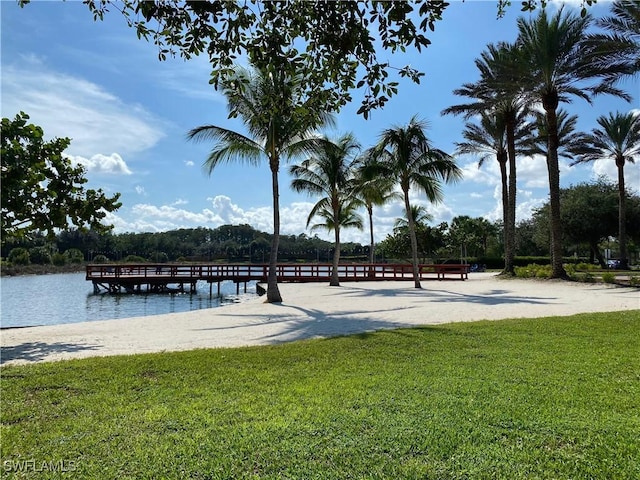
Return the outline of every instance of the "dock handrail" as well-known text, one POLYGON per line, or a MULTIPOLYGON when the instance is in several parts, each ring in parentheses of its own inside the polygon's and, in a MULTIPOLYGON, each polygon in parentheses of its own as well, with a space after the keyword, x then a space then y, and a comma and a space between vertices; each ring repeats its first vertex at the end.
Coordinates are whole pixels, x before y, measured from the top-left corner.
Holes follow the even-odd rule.
MULTIPOLYGON (((177 264, 167 263, 157 264, 138 263, 134 264, 91 264, 86 266, 86 280, 131 279, 199 280, 212 281, 234 280, 239 281, 255 280, 266 281, 268 270, 268 264, 177 264)), ((339 278, 343 281, 388 280, 409 280, 413 278, 412 264, 367 264, 339 264, 338 269, 339 278)), ((284 264, 277 265, 277 277, 279 281, 288 282, 321 281, 330 279, 332 264, 319 264, 315 263, 301 264, 284 264)), ((437 274, 439 278, 447 272, 459 274, 468 272, 469 265, 459 264, 421 264, 420 269, 421 278, 426 278, 430 274, 437 274)))

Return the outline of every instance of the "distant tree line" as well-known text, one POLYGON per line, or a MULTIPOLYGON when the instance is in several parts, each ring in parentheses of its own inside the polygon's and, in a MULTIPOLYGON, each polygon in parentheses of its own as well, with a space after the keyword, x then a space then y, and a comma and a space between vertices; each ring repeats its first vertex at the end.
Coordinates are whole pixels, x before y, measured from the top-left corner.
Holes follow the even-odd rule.
MULTIPOLYGON (((11 260, 16 260, 16 251, 20 253, 19 263, 42 263, 46 264, 63 261, 59 256, 71 250, 74 259, 91 262, 104 261, 141 261, 162 262, 191 261, 204 262, 213 261, 262 263, 268 260, 271 235, 257 230, 248 225, 226 225, 213 229, 202 227, 151 233, 130 233, 116 234, 91 231, 71 230, 60 232, 53 240, 42 234, 33 235, 29 238, 13 239, 2 245, 2 257, 11 260)), ((316 236, 310 237, 303 233, 299 235, 283 235, 281 239, 281 256, 284 261, 329 261, 333 252, 333 244, 316 236)), ((344 243, 341 247, 346 258, 365 260, 367 252, 359 243, 344 243)))
MULTIPOLYGON (((242 262, 267 263, 271 244, 271 234, 259 231, 248 225, 225 225, 212 229, 203 227, 152 233, 116 233, 74 230, 62 231, 52 239, 42 233, 5 242, 2 246, 2 257, 16 264, 54 264, 59 265, 89 262, 145 261, 156 262, 192 261, 197 262, 242 262)), ((619 247, 616 236, 619 226, 617 221, 618 195, 617 184, 601 179, 588 183, 583 183, 561 190, 562 205, 561 216, 564 225, 563 256, 606 266, 606 258, 618 258, 619 247)), ((453 261, 481 262, 492 268, 501 268, 505 251, 502 221, 491 222, 481 217, 457 216, 450 221, 429 226, 430 217, 418 209, 414 212, 418 253, 421 263, 453 261)), ((525 263, 536 257, 549 263, 549 230, 548 203, 535 210, 531 218, 518 222, 515 231, 515 252, 525 263)), ((302 233, 298 235, 281 235, 279 250, 282 262, 332 262, 335 243, 302 233)), ((406 218, 398 218, 394 230, 375 246, 375 262, 404 262, 411 260, 411 242, 406 218)), ((626 192, 628 248, 631 260, 637 263, 640 250, 640 195, 626 192)), ((342 262, 368 262, 371 246, 350 242, 341 244, 342 262)))

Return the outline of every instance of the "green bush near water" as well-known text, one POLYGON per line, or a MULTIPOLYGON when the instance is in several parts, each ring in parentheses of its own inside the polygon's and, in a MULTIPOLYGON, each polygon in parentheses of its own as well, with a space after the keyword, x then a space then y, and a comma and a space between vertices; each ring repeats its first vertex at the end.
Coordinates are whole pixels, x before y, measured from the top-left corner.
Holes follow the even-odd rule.
POLYGON ((16 265, 30 265, 30 256, 29 251, 25 248, 19 247, 11 250, 8 257, 9 262, 16 265))
MULTIPOLYGON (((20 459, 73 461, 72 478, 254 478, 421 478, 474 479, 597 478, 635 479, 640 477, 640 381, 640 310, 537 319, 452 324, 370 333, 323 340, 303 341, 268 347, 209 350, 101 358, 2 368, 1 455, 5 466, 20 459)), ((22 472, 20 478, 60 478, 57 472, 22 472)))

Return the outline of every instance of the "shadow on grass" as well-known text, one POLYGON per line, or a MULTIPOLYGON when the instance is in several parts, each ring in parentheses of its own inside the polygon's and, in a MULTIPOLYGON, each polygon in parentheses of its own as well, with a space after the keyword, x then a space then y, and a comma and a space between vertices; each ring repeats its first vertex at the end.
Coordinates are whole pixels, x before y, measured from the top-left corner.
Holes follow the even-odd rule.
POLYGON ((89 350, 98 350, 98 346, 82 344, 66 343, 60 342, 54 343, 38 342, 28 342, 16 345, 4 346, 0 347, 0 365, 15 361, 37 362, 45 360, 51 355, 59 353, 71 353, 89 350))

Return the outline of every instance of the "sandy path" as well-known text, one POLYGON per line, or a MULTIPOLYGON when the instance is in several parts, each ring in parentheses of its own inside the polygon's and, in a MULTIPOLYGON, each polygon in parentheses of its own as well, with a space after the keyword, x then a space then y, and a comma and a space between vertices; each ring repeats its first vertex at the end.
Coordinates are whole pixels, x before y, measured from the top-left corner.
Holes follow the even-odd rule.
POLYGON ((473 273, 468 281, 424 281, 422 290, 413 289, 413 282, 375 282, 345 283, 340 287, 330 287, 325 284, 280 284, 283 304, 265 304, 260 297, 244 303, 198 311, 114 320, 1 330, 0 334, 1 364, 25 363, 96 356, 268 344, 314 337, 324 337, 382 329, 485 319, 526 318, 593 312, 640 309, 640 290, 607 285, 496 278, 494 273, 473 273))

